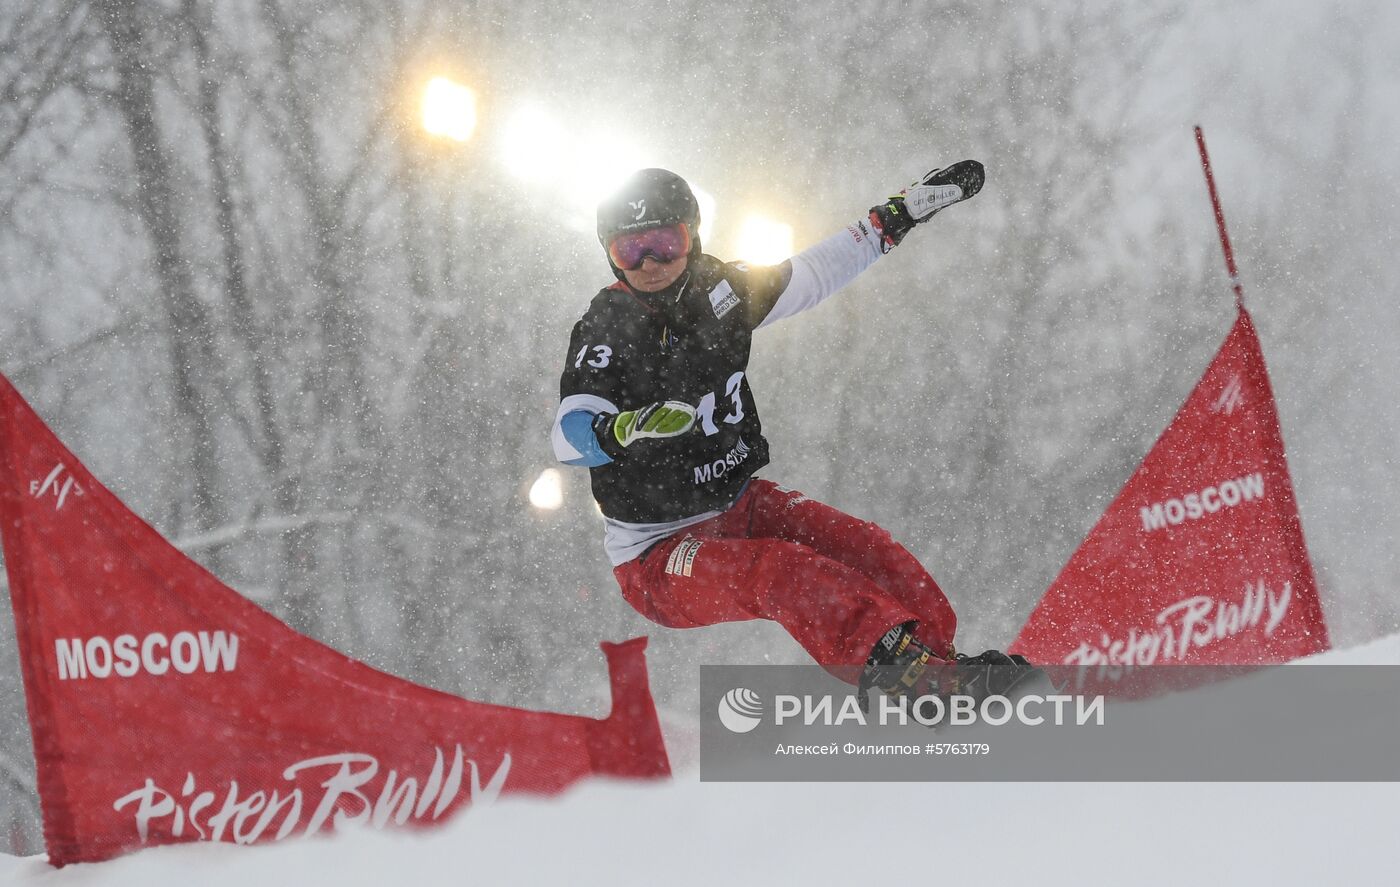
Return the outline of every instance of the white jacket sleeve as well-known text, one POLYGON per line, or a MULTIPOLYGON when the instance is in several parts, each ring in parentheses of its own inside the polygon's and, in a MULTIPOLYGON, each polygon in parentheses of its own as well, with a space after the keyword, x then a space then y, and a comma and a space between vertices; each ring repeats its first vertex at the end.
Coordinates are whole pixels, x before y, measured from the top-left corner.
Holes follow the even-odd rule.
POLYGON ((761 329, 777 320, 792 316, 814 307, 849 283, 882 255, 878 233, 872 232, 869 220, 861 219, 791 258, 792 273, 788 284, 770 311, 757 328, 761 329))

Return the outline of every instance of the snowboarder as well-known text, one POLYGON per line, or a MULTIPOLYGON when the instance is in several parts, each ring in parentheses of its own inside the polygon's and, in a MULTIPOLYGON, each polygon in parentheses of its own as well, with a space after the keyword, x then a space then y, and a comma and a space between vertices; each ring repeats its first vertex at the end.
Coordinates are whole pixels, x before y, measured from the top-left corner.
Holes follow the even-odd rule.
POLYGON ((551 439, 560 462, 590 468, 593 494, 605 518, 605 547, 624 598, 644 616, 667 627, 692 627, 759 618, 778 621, 816 661, 847 680, 894 695, 1000 692, 1029 670, 1023 659, 992 651, 969 658, 954 649, 956 615, 938 585, 918 561, 882 528, 754 475, 770 460, 747 372, 753 332, 822 303, 941 210, 977 194, 985 180, 982 164, 968 160, 931 172, 844 229, 776 266, 756 267, 724 262, 701 251, 698 203, 686 180, 664 169, 641 169, 597 209, 597 233, 617 281, 599 292, 572 332, 551 439))

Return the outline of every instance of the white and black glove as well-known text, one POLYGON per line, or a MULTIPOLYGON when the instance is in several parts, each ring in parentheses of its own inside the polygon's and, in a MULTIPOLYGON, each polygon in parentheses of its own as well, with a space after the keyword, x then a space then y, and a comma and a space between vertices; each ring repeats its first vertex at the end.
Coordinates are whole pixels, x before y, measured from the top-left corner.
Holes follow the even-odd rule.
POLYGON ((986 180, 983 164, 974 160, 964 160, 941 169, 933 170, 882 204, 871 208, 869 218, 881 236, 882 250, 886 252, 899 243, 914 226, 927 221, 944 208, 970 198, 979 192, 986 180))
POLYGON ((606 413, 597 415, 593 422, 593 430, 604 452, 614 459, 623 455, 626 449, 640 439, 660 439, 677 437, 687 433, 693 428, 696 418, 695 409, 687 404, 675 401, 653 403, 637 410, 630 410, 614 414, 606 413))

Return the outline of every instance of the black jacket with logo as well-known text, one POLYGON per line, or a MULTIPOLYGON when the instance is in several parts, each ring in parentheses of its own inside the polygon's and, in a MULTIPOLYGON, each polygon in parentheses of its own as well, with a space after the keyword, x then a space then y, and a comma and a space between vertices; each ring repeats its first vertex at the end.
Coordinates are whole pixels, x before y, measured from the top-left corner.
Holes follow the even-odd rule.
POLYGON ((559 392, 563 402, 572 397, 600 398, 619 411, 637 409, 657 401, 676 400, 697 408, 695 429, 679 438, 637 440, 615 461, 590 469, 594 496, 606 517, 631 523, 663 523, 730 506, 747 479, 768 462, 768 450, 747 375, 752 333, 772 308, 787 281, 782 266, 752 268, 703 255, 692 259, 683 278, 665 293, 640 294, 620 282, 599 292, 574 329, 559 392))

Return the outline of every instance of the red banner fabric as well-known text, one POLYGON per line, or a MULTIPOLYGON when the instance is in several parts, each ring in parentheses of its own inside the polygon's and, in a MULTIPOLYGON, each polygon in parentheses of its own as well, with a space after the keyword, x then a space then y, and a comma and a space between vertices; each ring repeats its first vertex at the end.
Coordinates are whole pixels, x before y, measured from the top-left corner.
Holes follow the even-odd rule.
POLYGON ((52 864, 101 860, 138 846, 202 840, 250 843, 324 831, 346 821, 377 826, 432 823, 468 804, 511 792, 551 794, 590 774, 646 778, 670 773, 647 677, 643 638, 604 647, 611 675, 613 710, 605 720, 516 709, 466 700, 384 674, 296 632, 228 587, 176 549, 105 489, 54 436, 6 379, 0 379, 0 520, 34 747, 46 842, 52 864))
POLYGON ((1258 339, 1249 314, 1241 307, 1235 325, 1185 404, 1042 598, 1011 648, 1038 663, 1119 666, 1159 664, 1249 664, 1282 662, 1330 648, 1328 635, 1289 477, 1275 403, 1258 339))

